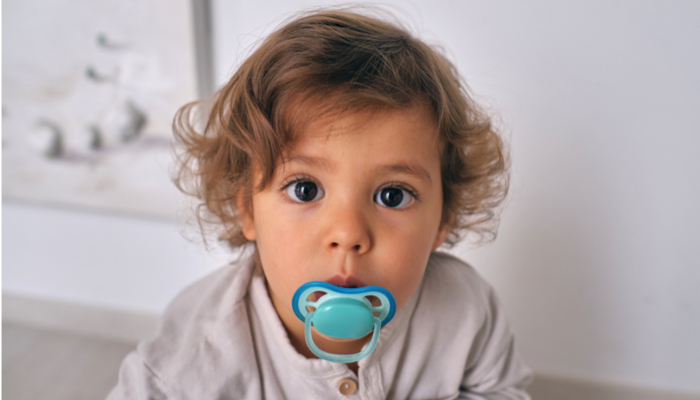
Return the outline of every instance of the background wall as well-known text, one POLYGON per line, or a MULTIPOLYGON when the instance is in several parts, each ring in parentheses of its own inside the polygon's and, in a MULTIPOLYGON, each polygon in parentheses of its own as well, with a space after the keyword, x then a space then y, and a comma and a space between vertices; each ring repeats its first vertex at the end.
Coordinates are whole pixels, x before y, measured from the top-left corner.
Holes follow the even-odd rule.
MULTIPOLYGON (((510 139, 513 155, 512 189, 497 242, 484 247, 461 245, 452 250, 472 263, 496 287, 510 315, 521 352, 537 371, 700 393, 700 250, 700 212, 697 207, 700 190, 700 113, 696 112, 700 101, 700 2, 591 1, 583 3, 546 1, 456 2, 417 0, 413 2, 391 2, 396 13, 429 42, 443 46, 480 100, 499 115, 499 124, 510 139)), ((224 255, 206 256, 200 246, 180 237, 181 224, 4 204, 3 215, 3 292, 158 313, 182 285, 220 264, 224 255)), ((301 1, 240 2, 213 0, 214 50, 217 82, 223 82, 256 41, 292 12, 313 3, 301 1)))

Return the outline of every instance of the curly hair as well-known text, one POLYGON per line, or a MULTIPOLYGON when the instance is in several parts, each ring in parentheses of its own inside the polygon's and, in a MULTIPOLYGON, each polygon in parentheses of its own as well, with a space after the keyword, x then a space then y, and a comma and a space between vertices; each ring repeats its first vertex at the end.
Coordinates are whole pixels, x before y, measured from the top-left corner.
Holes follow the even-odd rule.
POLYGON ((311 119, 304 104, 321 102, 326 106, 322 113, 368 109, 406 109, 424 102, 434 114, 441 147, 441 174, 443 193, 443 221, 451 227, 446 243, 452 246, 465 232, 477 233, 481 239, 494 239, 496 232, 499 206, 507 194, 509 176, 508 159, 503 140, 493 128, 490 118, 471 98, 455 67, 440 53, 416 38, 400 25, 350 10, 324 10, 304 14, 292 20, 270 35, 215 95, 211 102, 193 102, 182 107, 175 117, 173 127, 177 142, 185 147, 179 158, 179 169, 174 181, 181 191, 201 199, 198 216, 200 223, 213 222, 220 227, 219 238, 235 248, 248 242, 241 230, 236 199, 242 195, 249 199, 255 189, 262 190, 271 179, 285 147, 292 144, 299 124, 311 119), (206 108, 208 116, 204 129, 196 129, 196 114, 206 108), (253 184, 252 170, 255 165, 263 174, 256 188, 253 184))

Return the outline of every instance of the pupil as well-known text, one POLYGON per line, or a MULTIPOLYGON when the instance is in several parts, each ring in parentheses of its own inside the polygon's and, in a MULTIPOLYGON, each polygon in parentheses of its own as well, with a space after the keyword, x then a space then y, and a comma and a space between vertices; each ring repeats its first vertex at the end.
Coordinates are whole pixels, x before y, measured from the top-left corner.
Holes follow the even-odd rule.
POLYGON ((393 188, 387 188, 383 189, 380 196, 384 204, 389 207, 395 207, 402 203, 403 197, 403 192, 401 189, 393 188))
POLYGON ((301 182, 296 184, 295 189, 295 193, 298 199, 302 201, 309 201, 313 200, 316 196, 317 192, 317 188, 315 183, 310 182, 301 182))

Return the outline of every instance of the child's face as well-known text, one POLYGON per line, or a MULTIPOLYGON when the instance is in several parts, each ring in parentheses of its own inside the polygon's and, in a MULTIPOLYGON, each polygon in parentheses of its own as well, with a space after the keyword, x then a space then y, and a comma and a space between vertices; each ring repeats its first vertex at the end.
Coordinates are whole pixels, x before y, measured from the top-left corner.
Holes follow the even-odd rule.
POLYGON ((290 332, 303 332, 303 323, 294 316, 291 303, 294 292, 301 285, 314 279, 342 286, 378 285, 386 288, 394 295, 399 309, 408 301, 422 279, 430 252, 443 242, 450 228, 441 223, 443 198, 436 128, 432 117, 423 106, 406 110, 350 114, 313 121, 298 137, 293 147, 284 153, 284 162, 280 163, 267 187, 252 196, 252 210, 242 211, 243 232, 248 239, 256 241, 270 296, 282 321, 290 332))

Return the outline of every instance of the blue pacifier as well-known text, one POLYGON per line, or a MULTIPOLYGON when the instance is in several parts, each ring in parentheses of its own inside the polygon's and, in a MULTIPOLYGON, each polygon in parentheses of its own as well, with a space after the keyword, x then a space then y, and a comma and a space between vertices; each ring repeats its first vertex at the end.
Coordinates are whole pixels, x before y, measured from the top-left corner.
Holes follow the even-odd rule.
POLYGON ((358 361, 364 358, 372 352, 376 346, 381 328, 393 318, 396 310, 396 303, 394 297, 387 289, 377 286, 370 286, 358 288, 345 288, 319 281, 311 281, 298 288, 293 297, 292 302, 294 311, 298 318, 305 322, 305 339, 308 347, 317 356, 328 361, 340 363, 349 363, 358 361), (311 331, 312 326, 320 333, 327 336, 342 339, 354 339, 361 338, 374 331, 370 342, 361 352, 353 354, 337 354, 324 351, 318 348, 313 341, 311 331), (316 292, 326 293, 316 301, 310 301, 309 297, 316 292), (368 297, 377 297, 382 304, 374 307, 368 297), (308 307, 314 308, 312 312, 308 307))

